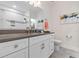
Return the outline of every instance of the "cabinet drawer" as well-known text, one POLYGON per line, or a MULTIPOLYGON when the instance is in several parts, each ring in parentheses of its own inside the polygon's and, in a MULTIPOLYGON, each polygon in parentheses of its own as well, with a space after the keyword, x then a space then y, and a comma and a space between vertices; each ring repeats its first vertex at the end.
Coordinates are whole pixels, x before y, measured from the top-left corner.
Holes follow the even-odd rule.
POLYGON ((45 40, 49 39, 49 35, 43 35, 39 36, 30 38, 30 46, 34 44, 38 44, 37 43, 42 41, 45 40))
POLYGON ((28 46, 28 40, 26 39, 20 39, 22 40, 17 40, 4 43, 1 43, 0 46, 0 57, 4 56, 11 53, 19 50, 24 48, 28 46))
POLYGON ((49 41, 50 40, 46 40, 41 43, 45 45, 43 47, 45 48, 41 49, 41 57, 44 58, 48 58, 50 53, 49 41))
POLYGON ((49 40, 45 40, 45 41, 40 42, 32 46, 30 46, 30 58, 45 58, 49 57, 50 50, 49 52, 50 48, 49 50, 49 40))
POLYGON ((11 54, 4 57, 2 58, 28 58, 28 48, 25 48, 23 49, 11 54))

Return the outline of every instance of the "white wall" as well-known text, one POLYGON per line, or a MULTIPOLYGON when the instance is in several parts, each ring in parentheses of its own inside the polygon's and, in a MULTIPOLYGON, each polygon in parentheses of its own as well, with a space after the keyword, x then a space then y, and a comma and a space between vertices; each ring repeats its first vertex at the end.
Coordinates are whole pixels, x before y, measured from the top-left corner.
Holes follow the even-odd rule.
POLYGON ((79 24, 61 24, 60 22, 60 18, 59 18, 61 15, 68 14, 75 12, 79 12, 79 8, 78 5, 79 7, 79 2, 69 2, 65 1, 61 1, 59 2, 52 2, 54 3, 52 7, 52 15, 53 17, 52 18, 54 22, 53 23, 53 28, 56 34, 56 39, 62 40, 63 42, 63 44, 62 45, 69 48, 76 49, 78 50, 79 48, 78 49, 79 46, 79 42, 78 44, 79 40, 79 35, 78 37, 79 33, 79 24), (68 39, 67 40, 66 35, 71 35, 72 37, 72 39, 68 39))

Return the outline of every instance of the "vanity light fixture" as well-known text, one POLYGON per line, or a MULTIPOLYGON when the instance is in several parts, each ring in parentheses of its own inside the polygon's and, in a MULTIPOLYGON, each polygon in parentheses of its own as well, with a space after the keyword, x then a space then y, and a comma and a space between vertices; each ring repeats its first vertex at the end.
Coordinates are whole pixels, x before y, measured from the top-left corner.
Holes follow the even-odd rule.
POLYGON ((34 6, 35 7, 39 7, 40 5, 40 1, 36 0, 32 0, 34 1, 29 1, 29 4, 34 6))

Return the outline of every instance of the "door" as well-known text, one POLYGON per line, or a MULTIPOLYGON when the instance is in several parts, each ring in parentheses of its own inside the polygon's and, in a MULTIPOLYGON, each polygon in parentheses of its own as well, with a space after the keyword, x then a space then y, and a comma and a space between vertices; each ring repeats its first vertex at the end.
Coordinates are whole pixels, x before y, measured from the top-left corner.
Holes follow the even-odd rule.
POLYGON ((46 41, 43 41, 41 45, 42 45, 41 50, 41 57, 44 58, 48 58, 50 55, 50 51, 49 44, 49 40, 44 40, 46 41))

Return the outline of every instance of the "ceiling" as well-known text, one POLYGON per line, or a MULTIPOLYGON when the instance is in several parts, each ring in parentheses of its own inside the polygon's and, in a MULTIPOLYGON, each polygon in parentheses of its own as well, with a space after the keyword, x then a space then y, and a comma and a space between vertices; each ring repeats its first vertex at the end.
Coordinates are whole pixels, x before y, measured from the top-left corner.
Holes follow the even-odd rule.
POLYGON ((28 9, 28 4, 26 2, 22 1, 21 2, 19 1, 14 2, 16 1, 0 1, 0 5, 2 5, 2 6, 10 8, 15 9, 22 12, 26 12, 28 9), (13 8, 14 5, 16 5, 16 8, 13 8))

